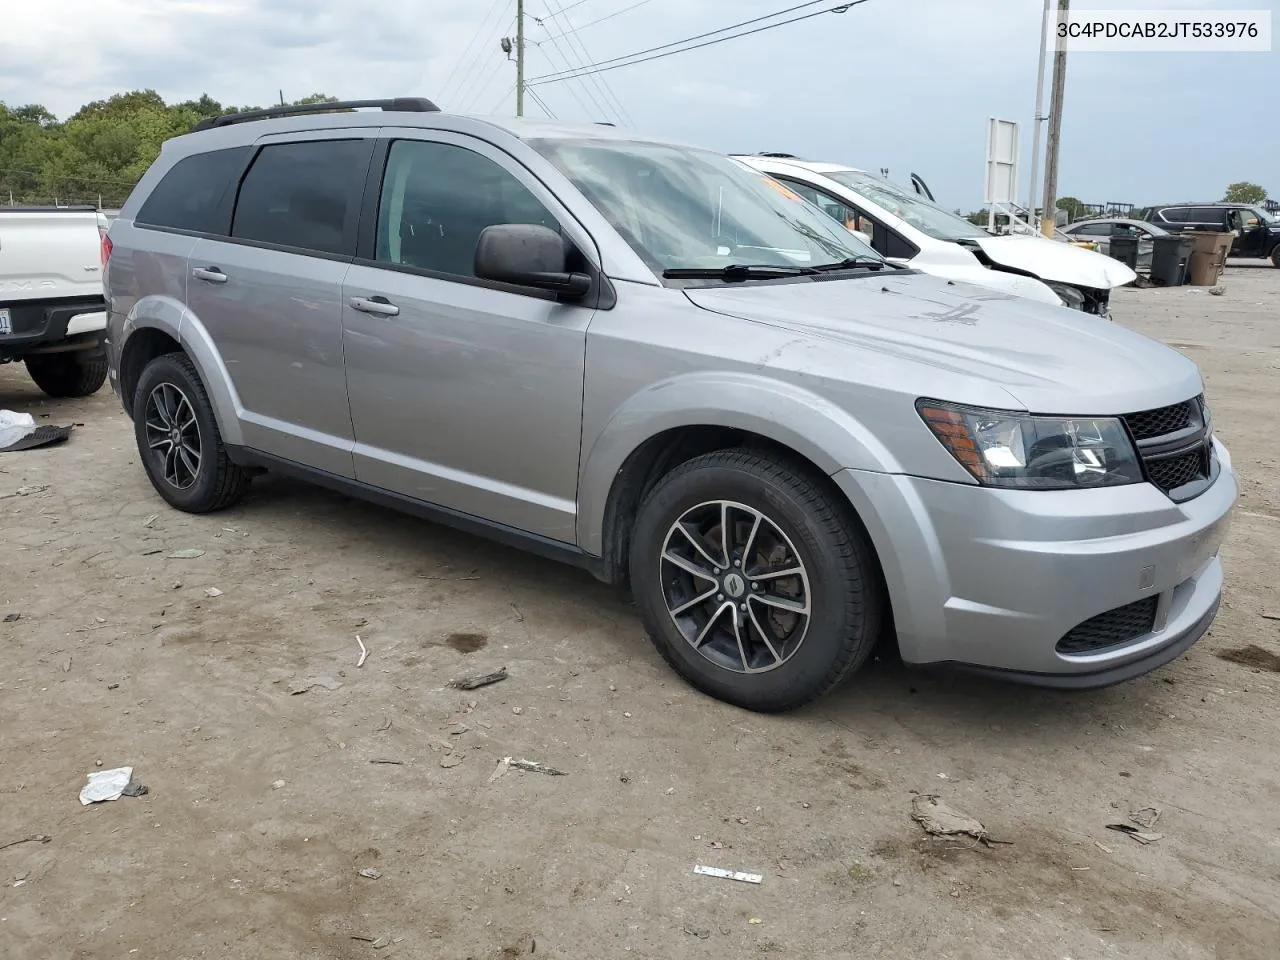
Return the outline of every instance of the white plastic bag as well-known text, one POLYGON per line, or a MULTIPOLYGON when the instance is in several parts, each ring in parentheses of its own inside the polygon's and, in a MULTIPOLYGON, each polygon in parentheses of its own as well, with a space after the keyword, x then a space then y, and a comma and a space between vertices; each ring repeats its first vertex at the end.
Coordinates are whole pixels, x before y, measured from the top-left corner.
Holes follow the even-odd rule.
POLYGON ((35 429, 35 422, 33 417, 29 414, 15 412, 7 410, 0 410, 0 449, 7 447, 25 437, 35 429))

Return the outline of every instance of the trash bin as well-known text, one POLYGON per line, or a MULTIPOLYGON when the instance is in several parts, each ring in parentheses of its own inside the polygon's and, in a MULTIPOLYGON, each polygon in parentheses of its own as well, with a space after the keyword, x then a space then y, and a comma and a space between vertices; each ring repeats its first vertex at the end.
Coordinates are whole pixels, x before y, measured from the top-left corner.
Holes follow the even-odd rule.
POLYGON ((1138 248, 1139 241, 1137 237, 1129 234, 1114 233, 1110 236, 1107 253, 1110 257, 1119 261, 1137 272, 1138 248))
POLYGON ((1189 282, 1194 285, 1211 286, 1217 283, 1225 266, 1225 261, 1234 237, 1233 233, 1216 231, 1188 231, 1185 235, 1189 237, 1194 244, 1188 265, 1189 282))
POLYGON ((1186 280, 1190 258, 1196 242, 1193 238, 1175 235, 1152 237, 1153 246, 1150 273, 1151 282, 1156 285, 1167 286, 1182 285, 1186 280))

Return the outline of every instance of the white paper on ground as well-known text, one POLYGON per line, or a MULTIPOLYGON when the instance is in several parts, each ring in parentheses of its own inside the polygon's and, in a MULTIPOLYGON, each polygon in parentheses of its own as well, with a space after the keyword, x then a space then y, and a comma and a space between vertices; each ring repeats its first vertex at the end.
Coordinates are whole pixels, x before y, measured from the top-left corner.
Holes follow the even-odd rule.
POLYGON ((80 792, 80 800, 83 806, 98 802, 115 800, 119 798, 132 779, 132 767, 123 767, 109 770, 96 771, 87 775, 87 783, 80 792))
POLYGON ((35 429, 35 421, 31 415, 7 410, 0 410, 0 448, 7 447, 25 437, 35 429))

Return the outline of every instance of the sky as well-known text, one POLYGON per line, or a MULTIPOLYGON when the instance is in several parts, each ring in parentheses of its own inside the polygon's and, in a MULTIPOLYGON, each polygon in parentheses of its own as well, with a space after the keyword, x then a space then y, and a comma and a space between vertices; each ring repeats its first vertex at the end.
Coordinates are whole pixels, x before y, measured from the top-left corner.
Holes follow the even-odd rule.
MULTIPOLYGON (((1018 197, 1027 196, 1042 4, 1037 0, 869 0, 839 15, 831 14, 586 79, 534 84, 531 91, 561 120, 613 121, 648 134, 729 152, 775 150, 889 173, 897 181, 921 174, 941 204, 967 211, 981 207, 988 117, 1019 122, 1021 140, 1018 197)), ((514 114, 515 69, 498 46, 500 37, 515 34, 515 0, 44 0, 37 3, 8 0, 0 40, 0 100, 11 105, 39 102, 64 119, 86 102, 130 89, 153 88, 171 103, 207 94, 224 103, 265 103, 320 92, 351 99, 421 94, 456 112, 514 114)), ((1058 192, 1089 202, 1149 203, 1220 198, 1231 181, 1257 181, 1280 199, 1280 126, 1274 104, 1280 89, 1279 50, 1269 53, 1075 53, 1068 63, 1058 192)), ((529 81, 580 62, 598 62, 680 40, 798 4, 792 0, 526 0, 529 81)), ((1074 8, 1270 10, 1276 27, 1280 0, 1076 0, 1074 8)), ((526 113, 542 112, 531 96, 526 113)))

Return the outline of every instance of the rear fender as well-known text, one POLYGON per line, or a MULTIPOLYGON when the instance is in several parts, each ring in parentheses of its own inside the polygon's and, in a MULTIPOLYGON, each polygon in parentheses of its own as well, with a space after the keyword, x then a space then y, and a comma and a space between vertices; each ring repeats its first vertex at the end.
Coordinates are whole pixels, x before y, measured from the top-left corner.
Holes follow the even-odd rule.
POLYGON ((243 445, 240 415, 243 409, 226 368, 219 355, 206 328, 190 311, 174 298, 165 296, 151 296, 139 299, 126 317, 122 332, 122 352, 132 334, 140 329, 149 328, 164 332, 177 341, 195 366, 212 404, 214 416, 224 443, 232 446, 243 445))

